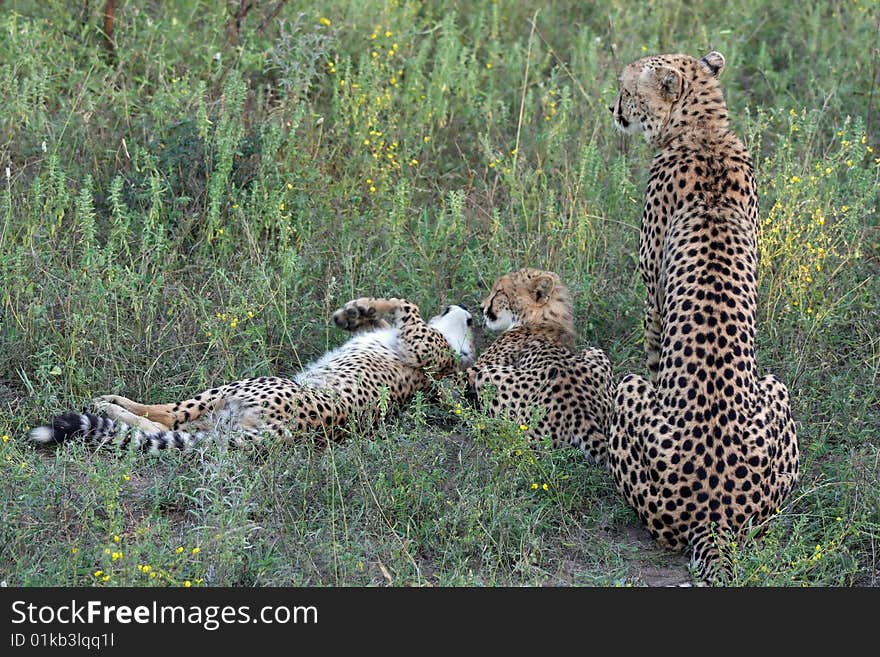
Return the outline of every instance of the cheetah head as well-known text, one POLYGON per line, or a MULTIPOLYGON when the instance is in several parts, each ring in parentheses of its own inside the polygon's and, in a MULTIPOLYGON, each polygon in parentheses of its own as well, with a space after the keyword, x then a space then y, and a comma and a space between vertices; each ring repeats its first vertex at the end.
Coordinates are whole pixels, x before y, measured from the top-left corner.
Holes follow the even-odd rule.
POLYGON ((620 77, 620 89, 613 106, 609 107, 616 127, 626 134, 642 133, 648 143, 659 148, 688 126, 716 122, 727 126, 727 110, 717 78, 724 68, 725 58, 716 51, 712 51, 699 60, 687 55, 679 54, 661 55, 642 58, 625 67, 620 77))
POLYGON ((461 305, 449 305, 443 313, 432 318, 427 324, 438 330, 444 337, 456 355, 461 367, 466 368, 473 364, 475 357, 475 352, 472 327, 473 323, 472 315, 461 305))
POLYGON ((570 293, 556 273, 529 268, 524 268, 499 277, 481 306, 486 328, 493 331, 504 331, 519 326, 554 326, 564 334, 574 336, 573 306, 570 293))

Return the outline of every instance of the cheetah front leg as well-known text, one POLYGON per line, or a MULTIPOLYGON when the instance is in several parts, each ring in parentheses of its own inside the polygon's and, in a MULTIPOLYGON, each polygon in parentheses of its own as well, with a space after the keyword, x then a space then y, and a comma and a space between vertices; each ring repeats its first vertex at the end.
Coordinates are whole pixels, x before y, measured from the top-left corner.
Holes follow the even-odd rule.
POLYGON ((335 324, 340 328, 351 331, 376 328, 389 328, 391 325, 401 329, 405 324, 425 325, 417 305, 404 299, 390 298, 361 297, 348 302, 341 308, 334 312, 332 317, 335 324))
POLYGON ((350 330, 360 330, 360 327, 390 327, 385 318, 390 319, 390 326, 398 329, 398 351, 400 359, 407 365, 443 375, 450 374, 459 368, 452 349, 442 334, 423 320, 418 305, 406 300, 397 298, 383 298, 363 297, 351 301, 334 313, 333 319, 338 327, 350 330))
POLYGON ((377 329, 389 328, 390 324, 382 315, 387 314, 395 307, 390 301, 400 301, 396 299, 380 299, 368 297, 362 297, 348 302, 341 308, 335 311, 332 316, 332 320, 338 328, 353 332, 359 332, 377 329))

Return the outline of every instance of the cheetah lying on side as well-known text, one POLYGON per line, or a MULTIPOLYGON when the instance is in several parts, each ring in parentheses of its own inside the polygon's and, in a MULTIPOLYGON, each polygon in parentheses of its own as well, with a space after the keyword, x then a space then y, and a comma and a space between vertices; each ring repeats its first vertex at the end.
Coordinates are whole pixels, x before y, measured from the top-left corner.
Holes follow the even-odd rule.
POLYGON ((555 273, 526 268, 499 277, 482 306, 486 328, 502 332, 468 371, 469 383, 480 396, 487 400, 486 409, 491 416, 504 416, 529 427, 529 435, 539 438, 549 436, 554 446, 569 444, 578 447, 595 463, 604 463, 607 429, 611 407, 611 364, 605 353, 595 348, 574 352, 576 338, 572 300, 569 292, 555 273), (536 413, 540 421, 531 426, 536 413))
POLYGON ((754 348, 756 315, 758 203, 751 159, 742 142, 729 130, 726 104, 717 78, 725 63, 722 55, 713 51, 699 60, 682 54, 645 57, 623 69, 619 94, 612 109, 616 126, 628 134, 640 132, 657 151, 648 184, 640 234, 640 270, 648 292, 645 334, 648 367, 656 383, 630 373, 617 387, 610 433, 609 462, 615 483, 659 543, 674 550, 690 546, 694 564, 705 581, 730 574, 720 560, 716 536, 723 532, 738 534, 771 515, 791 491, 798 474, 798 446, 787 387, 772 375, 758 379, 754 348))
POLYGON ((401 299, 361 298, 349 302, 333 314, 335 325, 358 334, 301 371, 294 379, 267 377, 241 380, 202 392, 189 400, 169 404, 144 405, 116 395, 108 395, 95 400, 104 417, 88 413, 62 415, 30 432, 30 438, 37 443, 58 443, 79 437, 95 445, 111 441, 123 446, 133 441, 138 448, 153 452, 168 448, 188 449, 214 435, 219 428, 229 432, 236 444, 260 440, 265 434, 281 439, 303 434, 338 439, 349 418, 375 416, 382 401, 400 404, 431 386, 432 378, 450 375, 473 362, 472 317, 463 307, 453 305, 426 323, 416 305, 401 299))

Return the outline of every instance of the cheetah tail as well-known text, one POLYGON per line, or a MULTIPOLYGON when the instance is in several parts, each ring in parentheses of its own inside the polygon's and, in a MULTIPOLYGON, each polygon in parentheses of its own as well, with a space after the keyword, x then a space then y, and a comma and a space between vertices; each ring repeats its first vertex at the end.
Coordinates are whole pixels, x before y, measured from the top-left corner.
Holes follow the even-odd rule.
POLYGON ((29 432, 30 441, 40 444, 60 443, 80 439, 91 445, 100 446, 108 443, 121 447, 126 447, 133 442, 136 448, 153 453, 166 449, 190 449, 208 437, 204 432, 190 433, 179 431, 164 431, 148 433, 112 419, 86 412, 84 413, 69 413, 55 417, 50 423, 36 427, 29 432))
POLYGON ((725 585, 733 579, 732 567, 722 555, 718 546, 718 537, 709 531, 697 531, 691 538, 690 542, 691 548, 691 564, 697 572, 699 580, 710 585, 725 585))

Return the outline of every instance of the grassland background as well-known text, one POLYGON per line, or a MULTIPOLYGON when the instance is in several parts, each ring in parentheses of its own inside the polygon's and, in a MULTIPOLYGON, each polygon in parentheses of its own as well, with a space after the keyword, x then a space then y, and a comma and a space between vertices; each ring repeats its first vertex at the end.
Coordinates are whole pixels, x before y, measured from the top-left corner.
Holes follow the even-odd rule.
POLYGON ((27 429, 57 412, 87 407, 91 396, 112 391, 152 402, 176 399, 229 379, 273 373, 288 375, 346 337, 327 324, 332 309, 363 294, 408 296, 428 314, 452 301, 474 309, 496 276, 524 264, 558 271, 574 292, 581 344, 601 346, 612 357, 617 375, 643 370, 637 243, 641 196, 651 157, 646 145, 615 133, 608 113, 621 67, 646 53, 722 51, 728 62, 722 77, 735 128, 752 150, 758 170, 762 220, 758 341, 759 370, 778 373, 792 391, 802 456, 802 481, 763 538, 730 546, 738 585, 877 585, 880 524, 878 177, 880 170, 880 3, 873 1, 764 3, 753 0, 679 2, 411 2, 397 1, 257 2, 235 31, 228 26, 238 2, 118 2, 111 54, 102 32, 104 2, 0 1, 0 549, 0 579, 11 585, 70 585, 657 584, 688 580, 685 558, 656 548, 604 474, 569 449, 532 458, 514 428, 428 396, 327 451, 304 444, 229 452, 214 445, 190 454, 95 454, 77 445, 49 452, 32 449, 24 440, 27 429))

